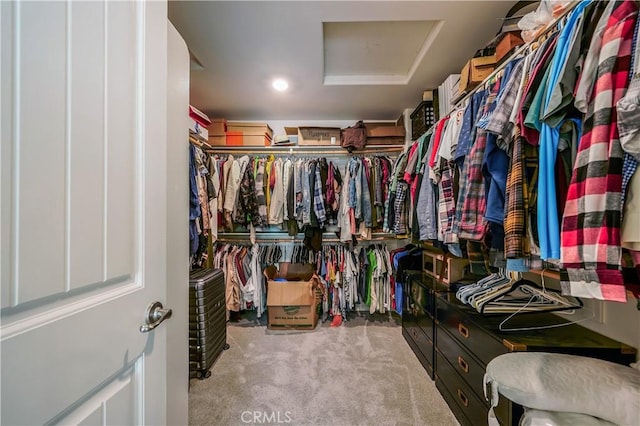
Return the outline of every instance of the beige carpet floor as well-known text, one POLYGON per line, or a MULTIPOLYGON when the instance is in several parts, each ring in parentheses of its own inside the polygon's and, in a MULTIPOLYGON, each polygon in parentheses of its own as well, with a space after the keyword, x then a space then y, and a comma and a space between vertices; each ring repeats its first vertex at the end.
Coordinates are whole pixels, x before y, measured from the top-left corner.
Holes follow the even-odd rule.
POLYGON ((398 317, 364 315, 332 329, 328 323, 319 325, 314 331, 293 333, 272 332, 255 320, 229 324, 227 333, 230 349, 224 352, 213 366, 211 378, 203 380, 192 379, 190 383, 189 404, 190 425, 226 425, 271 424, 346 426, 357 425, 457 425, 455 418, 402 336, 398 317))

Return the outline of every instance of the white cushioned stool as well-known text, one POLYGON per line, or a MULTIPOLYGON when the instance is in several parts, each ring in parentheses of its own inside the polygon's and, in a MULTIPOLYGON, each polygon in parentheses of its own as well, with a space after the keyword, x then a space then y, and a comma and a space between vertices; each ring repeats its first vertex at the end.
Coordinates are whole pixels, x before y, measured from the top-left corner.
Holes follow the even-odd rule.
POLYGON ((565 412, 545 411, 526 408, 518 426, 559 426, 563 425, 582 426, 617 426, 612 423, 598 418, 584 414, 565 412))
POLYGON ((490 389, 491 408, 489 412, 489 425, 498 425, 492 409, 498 404, 498 393, 515 403, 519 404, 526 408, 558 413, 527 412, 523 418, 531 426, 540 424, 553 425, 551 421, 543 424, 542 416, 559 422, 554 424, 591 424, 608 425, 609 423, 596 422, 598 419, 618 425, 640 425, 640 369, 629 367, 593 358, 561 354, 526 352, 502 354, 492 360, 487 366, 484 379, 485 397, 490 389), (568 416, 569 413, 580 416, 585 415, 597 418, 590 423, 583 416, 582 420, 568 416), (536 414, 542 417, 536 421, 536 414))

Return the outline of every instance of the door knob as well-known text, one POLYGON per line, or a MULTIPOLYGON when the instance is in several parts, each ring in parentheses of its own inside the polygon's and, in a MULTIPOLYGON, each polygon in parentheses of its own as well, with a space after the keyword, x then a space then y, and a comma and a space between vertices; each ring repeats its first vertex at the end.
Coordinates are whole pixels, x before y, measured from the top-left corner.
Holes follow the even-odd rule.
POLYGON ((140 325, 140 332, 145 333, 150 331, 154 329, 161 323, 166 319, 170 318, 172 314, 172 309, 164 309, 162 303, 157 301, 150 304, 146 310, 145 319, 145 324, 140 325))

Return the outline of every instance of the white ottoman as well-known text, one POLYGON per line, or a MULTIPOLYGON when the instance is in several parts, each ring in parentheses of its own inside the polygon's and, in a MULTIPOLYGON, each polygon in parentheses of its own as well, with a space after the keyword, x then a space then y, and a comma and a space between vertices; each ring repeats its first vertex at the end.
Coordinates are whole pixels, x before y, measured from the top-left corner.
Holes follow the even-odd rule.
MULTIPOLYGON (((619 425, 640 425, 640 370, 593 358, 561 354, 523 352, 500 355, 487 364, 485 379, 485 398, 490 387, 491 406, 495 407, 498 402, 498 393, 515 403, 531 409, 555 412, 581 414, 591 416, 619 425)), ((491 407, 489 414, 489 423, 493 425, 498 424, 491 407)), ((568 424, 582 424, 572 422, 568 424)))

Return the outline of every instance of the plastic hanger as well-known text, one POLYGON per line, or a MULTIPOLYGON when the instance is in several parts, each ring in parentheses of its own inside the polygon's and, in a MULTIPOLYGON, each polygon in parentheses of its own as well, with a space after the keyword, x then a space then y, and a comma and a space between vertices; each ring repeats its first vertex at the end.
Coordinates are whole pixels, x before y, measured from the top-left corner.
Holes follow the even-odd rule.
POLYGON ((513 283, 510 288, 506 287, 484 298, 477 308, 480 313, 489 313, 531 312, 573 310, 581 308, 583 305, 579 299, 563 297, 559 293, 543 288, 538 287, 535 283, 523 279, 513 283))

